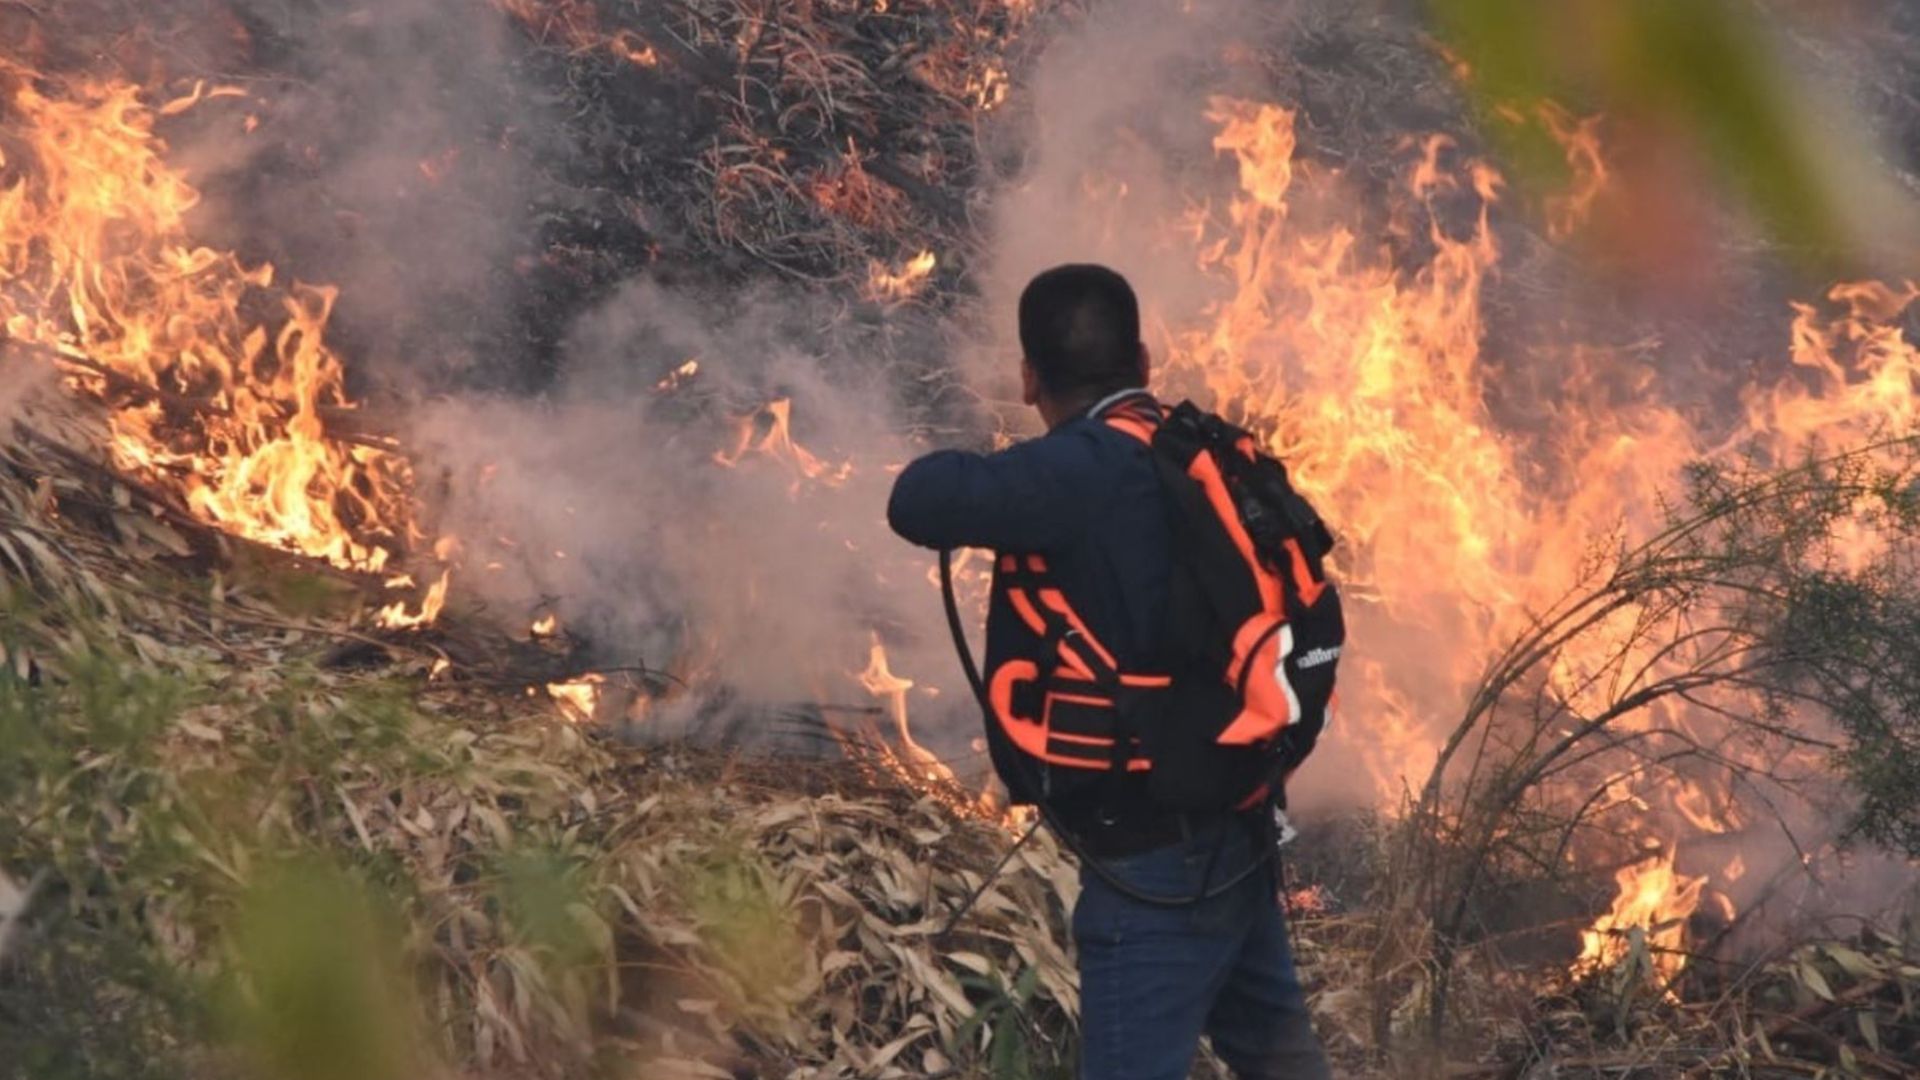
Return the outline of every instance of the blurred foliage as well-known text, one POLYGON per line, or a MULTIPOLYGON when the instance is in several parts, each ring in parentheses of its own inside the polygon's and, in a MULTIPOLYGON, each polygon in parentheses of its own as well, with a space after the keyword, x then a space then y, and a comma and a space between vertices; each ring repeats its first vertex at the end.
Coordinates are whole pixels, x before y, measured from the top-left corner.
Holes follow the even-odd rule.
POLYGON ((235 1044, 249 1047, 267 1075, 284 1080, 410 1080, 427 1072, 419 1058, 418 1011, 399 960, 405 955, 395 914, 351 872, 311 856, 263 868, 241 898, 229 939, 232 954, 224 1030, 235 1044))
POLYGON ((518 696, 482 692, 454 710, 405 675, 331 673, 285 657, 251 667, 222 665, 132 631, 83 595, 0 598, 0 867, 37 879, 36 897, 0 968, 0 1080, 259 1078, 263 1080, 399 1080, 440 1075, 593 1076, 711 1075, 718 1062, 737 1069, 747 1046, 785 1072, 807 1061, 864 1069, 884 1057, 986 1068, 1020 1038, 1056 1061, 1071 1055, 1071 965, 1060 944, 1062 863, 1042 858, 996 882, 972 922, 990 929, 968 961, 1031 967, 1028 1008, 973 1022, 974 1049, 952 1043, 976 1004, 931 946, 927 904, 953 905, 1007 840, 991 823, 955 820, 945 805, 890 786, 892 803, 755 791, 630 770, 631 760, 550 717, 518 696))
MULTIPOLYGON (((1885 238, 1859 236, 1849 216, 1860 192, 1836 179, 1835 164, 1867 174, 1878 167, 1872 160, 1833 161, 1832 131, 1846 127, 1839 116, 1821 127, 1804 81, 1782 63, 1755 7, 1716 0, 1576 0, 1546 4, 1523 0, 1429 0, 1438 32, 1448 49, 1468 67, 1464 85, 1486 113, 1528 113, 1543 102, 1559 102, 1582 113, 1601 112, 1615 131, 1636 127, 1664 139, 1672 136, 1710 167, 1719 187, 1740 194, 1781 245, 1820 272, 1858 271, 1870 256, 1860 245, 1885 238)), ((1489 130, 1522 179, 1542 188, 1556 186, 1566 177, 1560 148, 1542 125, 1494 123, 1489 130)), ((1641 198, 1660 198, 1661 175, 1641 183, 1641 198)), ((1880 221, 1887 230, 1904 229, 1910 221, 1880 221)))
MULTIPOLYGON (((0 983, 0 1075, 28 1077, 205 1075, 210 1044, 244 1072, 289 1080, 375 1080, 429 1075, 428 1052, 460 1049, 425 1032, 422 999, 429 988, 442 1007, 468 1008, 507 930, 481 918, 465 927, 466 950, 433 952, 457 879, 485 882, 484 868, 527 841, 496 807, 522 807, 526 832, 541 828, 568 800, 553 767, 511 752, 473 753, 474 735, 417 708, 404 681, 350 683, 295 663, 243 674, 207 669, 185 653, 173 664, 156 641, 137 655, 122 646, 119 628, 81 607, 15 598, 0 629, 0 647, 20 661, 0 680, 0 864, 40 868, 47 877, 12 977, 0 983), (408 810, 398 827, 425 834, 434 796, 490 803, 485 848, 410 850, 408 834, 375 838, 381 815, 408 810)), ((548 998, 579 973, 570 969, 521 999, 548 998)), ((528 880, 520 874, 500 882, 503 893, 528 880)))
POLYGON ((790 1013, 793 1005, 818 991, 820 980, 817 962, 807 948, 795 908, 797 882, 784 878, 753 851, 740 848, 717 850, 690 864, 677 884, 681 904, 727 979, 722 985, 730 1011, 777 1024, 790 1013))

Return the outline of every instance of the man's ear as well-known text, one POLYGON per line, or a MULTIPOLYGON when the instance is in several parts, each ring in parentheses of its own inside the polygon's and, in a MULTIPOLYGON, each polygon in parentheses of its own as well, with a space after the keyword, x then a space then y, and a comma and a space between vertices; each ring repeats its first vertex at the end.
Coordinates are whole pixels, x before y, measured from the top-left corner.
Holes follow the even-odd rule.
POLYGON ((1030 361, 1023 357, 1021 365, 1023 404, 1030 406, 1037 406, 1042 392, 1042 387, 1037 373, 1030 361))

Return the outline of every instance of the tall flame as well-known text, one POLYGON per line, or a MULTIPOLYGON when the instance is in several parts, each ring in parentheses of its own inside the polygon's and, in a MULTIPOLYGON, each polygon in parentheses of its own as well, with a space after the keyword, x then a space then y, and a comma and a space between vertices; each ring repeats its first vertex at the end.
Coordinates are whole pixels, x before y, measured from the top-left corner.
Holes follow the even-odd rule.
MULTIPOLYGON (((1796 305, 1791 356, 1801 376, 1750 386, 1736 430, 1705 430, 1659 396, 1658 375, 1606 350, 1570 349, 1572 403, 1534 431, 1501 424, 1489 406, 1488 378, 1502 363, 1483 355, 1482 287, 1497 270, 1500 251, 1487 217, 1503 186, 1497 174, 1439 136, 1417 146, 1391 229, 1432 252, 1423 265, 1404 267, 1388 249, 1370 250, 1345 226, 1302 227, 1288 207, 1298 182, 1292 112, 1276 105, 1221 98, 1211 103, 1215 148, 1236 165, 1240 189, 1221 213, 1204 207, 1168 233, 1198 240, 1199 266, 1228 288, 1197 325, 1166 329, 1167 381, 1177 392, 1198 393, 1258 433, 1341 528, 1340 571, 1356 602, 1356 648, 1347 677, 1367 715, 1368 736, 1356 750, 1371 761, 1378 790, 1389 801, 1434 760, 1436 703, 1458 699, 1500 644, 1577 581, 1592 539, 1650 520, 1653 492, 1672 488, 1689 462, 1754 448, 1783 461, 1810 436, 1843 443, 1913 427, 1920 418, 1920 357, 1899 324, 1920 287, 1853 284, 1834 288, 1831 307, 1796 305), (1577 395, 1624 372, 1640 381, 1633 410, 1584 407, 1577 395), (1443 195, 1451 205, 1477 202, 1479 211, 1451 233, 1433 208, 1443 195), (1425 724, 1407 707, 1424 700, 1425 724)), ((1566 223, 1586 213, 1605 177, 1594 123, 1547 112, 1546 120, 1566 146, 1578 188, 1556 211, 1566 223)), ((1634 623, 1630 609, 1563 660, 1555 681, 1569 699, 1586 692, 1586 677, 1634 623)))
POLYGON ((6 65, 0 79, 10 83, 8 129, 20 157, 0 160, 13 178, 0 197, 0 314, 9 340, 43 347, 59 358, 73 380, 112 401, 110 448, 116 464, 177 492, 200 519, 238 535, 354 569, 378 571, 400 547, 409 525, 407 464, 390 452, 328 439, 323 414, 348 410, 340 359, 324 342, 336 295, 330 288, 297 284, 279 288, 271 265, 245 266, 235 254, 197 245, 187 225, 200 194, 165 158, 165 145, 155 133, 156 113, 130 84, 108 80, 48 80, 6 65))
MULTIPOLYGON (((1521 363, 1483 355, 1482 287, 1497 271, 1500 252, 1488 216, 1502 192, 1499 175, 1440 136, 1417 144, 1389 225, 1394 247, 1368 248, 1348 227, 1301 225, 1289 207, 1303 174, 1294 161, 1293 113, 1276 105, 1221 98, 1211 102, 1215 149, 1236 166, 1239 189, 1221 211, 1207 206, 1168 226, 1168 237, 1197 246, 1200 268, 1221 283, 1223 297, 1195 324, 1165 328, 1166 381, 1173 392, 1196 395, 1258 434, 1340 529, 1354 640, 1344 677, 1358 738, 1331 740, 1370 767, 1377 800, 1389 805, 1431 769, 1441 736, 1490 656, 1578 583, 1594 539, 1656 524, 1655 493, 1674 489, 1689 462, 1755 453, 1764 461, 1788 462, 1810 438, 1843 445, 1915 430, 1920 414, 1920 356, 1901 325, 1920 287, 1862 283, 1834 287, 1824 304, 1794 305, 1790 373, 1748 385, 1737 410, 1706 418, 1662 398, 1661 373, 1615 351, 1572 347, 1543 362, 1565 363, 1565 397, 1533 425, 1499 419, 1490 404, 1492 374, 1521 363), (1601 391, 1626 383, 1635 395, 1625 410, 1601 391), (1403 250, 1431 253, 1410 265, 1403 250)), ((1676 947, 1707 879, 1675 873, 1671 844, 1661 858, 1620 873, 1620 900, 1589 931, 1581 971, 1618 960, 1625 928, 1644 930, 1655 949, 1676 947)), ((1565 649, 1548 675, 1552 693, 1576 711, 1598 704, 1607 687, 1595 678, 1624 654, 1655 672, 1673 661, 1642 636, 1647 613, 1630 605, 1565 649)), ((1603 809, 1629 816, 1644 839, 1664 828, 1738 826, 1739 810, 1682 778, 1647 768, 1609 786, 1603 809)), ((1546 206, 1555 235, 1574 229, 1590 212, 1608 180, 1596 123, 1549 110, 1540 117, 1566 151, 1574 189, 1546 206)), ((1621 720, 1627 731, 1665 725, 1709 746, 1717 742, 1715 713, 1678 706, 1621 720)), ((1838 538, 1841 554, 1857 563, 1874 553, 1867 531, 1838 538)), ((1668 955, 1656 967, 1671 978, 1681 961, 1668 955)), ((1727 882, 1746 870, 1731 862, 1718 874, 1727 882)))

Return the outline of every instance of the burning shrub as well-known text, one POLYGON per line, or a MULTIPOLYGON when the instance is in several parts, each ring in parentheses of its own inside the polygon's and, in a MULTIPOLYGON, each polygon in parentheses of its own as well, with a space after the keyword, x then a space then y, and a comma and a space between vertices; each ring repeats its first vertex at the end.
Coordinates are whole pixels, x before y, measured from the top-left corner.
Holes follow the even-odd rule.
MULTIPOLYGON (((1585 584, 1535 620, 1489 670, 1406 819, 1399 909, 1426 912, 1434 938, 1400 947, 1433 952, 1438 969, 1429 1008, 1435 1026, 1448 1016, 1447 976, 1457 956, 1485 939, 1475 898, 1504 875, 1551 872, 1618 845, 1609 818, 1620 813, 1710 834, 1736 830, 1764 806, 1786 829, 1810 828, 1825 847, 1841 841, 1796 806, 1850 806, 1855 836, 1902 840, 1918 825, 1911 788, 1900 784, 1915 768, 1912 709, 1920 656, 1911 647, 1920 588, 1913 561, 1920 538, 1920 441, 1905 437, 1775 470, 1736 465, 1696 467, 1687 496, 1650 541, 1617 554, 1597 551, 1585 584), (1702 782, 1723 793, 1718 817, 1699 813, 1702 782), (1852 791, 1833 783, 1827 766, 1837 760, 1846 768, 1852 791)), ((1670 843, 1648 864, 1644 852, 1627 852, 1614 911, 1589 931, 1575 976, 1597 974, 1628 960, 1663 993, 1673 994, 1688 960, 1683 932, 1703 897, 1704 878, 1675 873, 1670 843)), ((1739 914, 1718 890, 1725 921, 1739 914)))

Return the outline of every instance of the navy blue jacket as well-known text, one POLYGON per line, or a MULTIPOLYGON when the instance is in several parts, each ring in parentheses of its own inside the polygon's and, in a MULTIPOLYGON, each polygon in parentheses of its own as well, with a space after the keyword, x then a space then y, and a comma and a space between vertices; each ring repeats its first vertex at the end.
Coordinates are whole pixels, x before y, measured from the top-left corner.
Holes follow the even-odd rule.
MULTIPOLYGON (((1096 637, 1114 654, 1122 670, 1153 671, 1168 599, 1171 562, 1168 515, 1148 446, 1108 425, 1099 418, 1112 406, 1146 395, 1145 390, 1112 397, 1042 436, 988 456, 947 449, 914 460, 898 477, 889 504, 889 524, 905 540, 932 549, 975 547, 1002 553, 1044 555, 1055 580, 1096 637)), ((995 723, 988 722, 988 742, 997 769, 1018 802, 1036 801, 1034 785, 1044 765, 1016 754, 995 723)), ((1018 617, 996 587, 988 616, 984 671, 991 672, 1007 657, 1007 643, 1021 637, 1018 617)), ((1051 801, 1066 808, 1091 796, 1099 773, 1051 768, 1051 801)))

